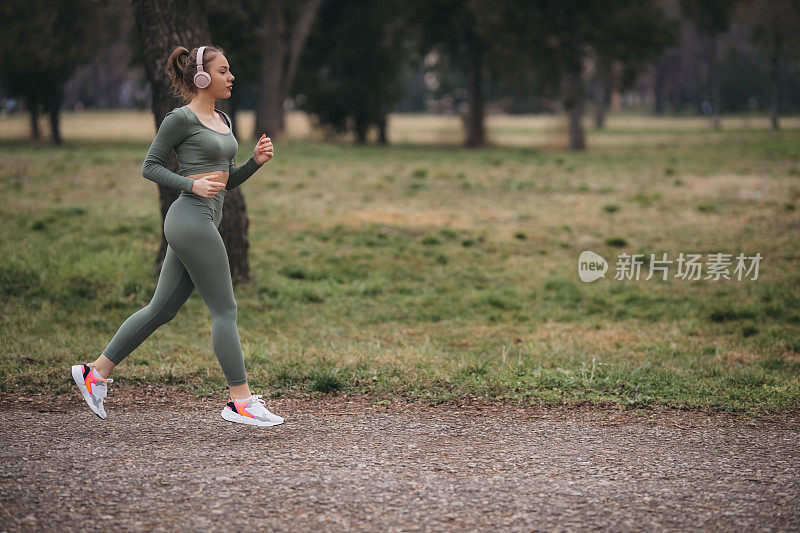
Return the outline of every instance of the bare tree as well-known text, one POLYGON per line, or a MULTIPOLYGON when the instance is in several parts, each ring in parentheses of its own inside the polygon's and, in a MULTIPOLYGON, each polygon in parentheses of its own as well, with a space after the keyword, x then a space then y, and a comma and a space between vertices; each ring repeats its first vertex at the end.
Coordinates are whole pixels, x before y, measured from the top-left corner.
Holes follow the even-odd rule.
POLYGON ((720 36, 729 30, 732 13, 736 3, 741 0, 681 0, 680 5, 685 16, 692 20, 700 33, 705 36, 707 43, 708 76, 710 97, 714 115, 713 120, 713 125, 716 130, 721 130, 720 68, 719 51, 720 36))
POLYGON ((264 130, 274 139, 279 137, 285 130, 283 103, 289 93, 297 68, 299 57, 323 0, 307 0, 302 3, 293 3, 292 7, 298 10, 291 25, 286 21, 290 18, 283 0, 267 0, 262 7, 262 16, 260 30, 261 52, 259 83, 256 107, 256 117, 254 135, 256 139, 264 130))
POLYGON ((768 59, 769 63, 769 78, 770 116, 772 129, 776 130, 780 129, 779 120, 781 71, 787 59, 796 59, 798 55, 797 49, 800 44, 800 3, 796 0, 751 0, 740 7, 739 17, 751 23, 751 39, 768 59))
MULTIPOLYGON (((465 146, 471 148, 483 148, 486 143, 485 109, 490 72, 490 53, 494 44, 493 30, 484 31, 484 21, 487 17, 484 11, 495 11, 497 7, 494 2, 488 4, 483 2, 465 2, 458 0, 415 0, 409 3, 408 11, 409 23, 417 28, 418 37, 416 43, 420 57, 424 57, 430 51, 436 49, 465 76, 467 103, 461 117, 465 132, 465 146)), ((491 21, 496 21, 497 17, 491 17, 491 21)))
MULTIPOLYGON (((548 92, 557 91, 567 115, 570 150, 584 150, 586 146, 583 119, 586 95, 585 71, 592 58, 598 58, 611 65, 617 60, 626 68, 631 80, 675 38, 673 23, 653 1, 645 2, 638 0, 586 0, 567 2, 563 0, 540 0, 536 2, 518 2, 514 0, 484 0, 476 3, 478 27, 486 42, 491 44, 489 51, 507 58, 506 62, 514 69, 529 69, 537 75, 542 90, 548 92)), ((510 69, 499 73, 500 77, 507 77, 510 69)), ((619 82, 627 81, 623 75, 619 82)))
POLYGON ((8 94, 24 98, 30 115, 31 139, 40 139, 39 125, 40 107, 48 115, 52 143, 58 145, 62 143, 60 132, 60 110, 64 96, 64 87, 71 74, 83 63, 89 60, 95 48, 98 33, 113 6, 107 6, 86 0, 66 0, 56 3, 45 0, 8 0, 0 4, 0 19, 3 25, 0 34, 0 49, 5 50, 0 56, 0 76, 4 89, 8 94))

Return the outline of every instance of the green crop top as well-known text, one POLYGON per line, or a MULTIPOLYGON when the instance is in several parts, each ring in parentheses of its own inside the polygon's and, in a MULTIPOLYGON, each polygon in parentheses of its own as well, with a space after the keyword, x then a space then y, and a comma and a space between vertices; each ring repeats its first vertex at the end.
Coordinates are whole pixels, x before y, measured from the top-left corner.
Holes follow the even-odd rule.
MULTIPOLYGON (((160 184, 190 193, 195 180, 187 175, 217 170, 228 171, 229 175, 225 189, 230 190, 238 186, 248 179, 261 166, 252 156, 244 164, 234 167, 233 159, 238 150, 238 143, 232 131, 224 134, 210 128, 202 123, 192 110, 185 106, 174 109, 166 114, 149 149, 143 164, 142 171, 143 177, 160 184), (180 174, 171 171, 165 167, 166 162, 171 150, 175 150, 180 168, 180 174)), ((231 120, 224 112, 220 112, 225 119, 230 128, 231 120)))

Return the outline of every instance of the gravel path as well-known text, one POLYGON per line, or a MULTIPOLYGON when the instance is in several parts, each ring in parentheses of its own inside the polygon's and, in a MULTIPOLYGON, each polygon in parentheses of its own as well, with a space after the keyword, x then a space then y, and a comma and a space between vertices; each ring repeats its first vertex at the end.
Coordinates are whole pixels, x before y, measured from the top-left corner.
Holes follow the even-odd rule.
POLYGON ((128 389, 128 395, 107 400, 108 420, 100 421, 76 395, 39 404, 36 398, 23 403, 0 397, 0 531, 75 531, 100 528, 124 531, 227 530, 305 531, 310 530, 414 531, 473 530, 716 530, 781 531, 800 530, 800 416, 793 414, 773 420, 671 410, 613 411, 594 409, 536 408, 472 402, 455 405, 373 405, 358 397, 268 400, 267 407, 287 419, 280 427, 260 428, 228 423, 219 416, 223 401, 195 400, 179 393, 163 394, 155 405, 128 389))

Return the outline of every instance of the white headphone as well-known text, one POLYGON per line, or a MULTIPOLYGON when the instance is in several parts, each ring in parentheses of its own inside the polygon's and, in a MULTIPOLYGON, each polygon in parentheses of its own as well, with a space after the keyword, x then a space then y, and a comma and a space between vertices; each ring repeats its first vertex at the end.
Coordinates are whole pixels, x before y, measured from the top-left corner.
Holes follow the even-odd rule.
POLYGON ((202 60, 203 56, 203 52, 206 46, 201 46, 197 52, 196 65, 197 63, 197 71, 194 77, 194 82, 197 87, 201 88, 205 88, 209 86, 211 82, 211 78, 209 74, 203 70, 202 60))

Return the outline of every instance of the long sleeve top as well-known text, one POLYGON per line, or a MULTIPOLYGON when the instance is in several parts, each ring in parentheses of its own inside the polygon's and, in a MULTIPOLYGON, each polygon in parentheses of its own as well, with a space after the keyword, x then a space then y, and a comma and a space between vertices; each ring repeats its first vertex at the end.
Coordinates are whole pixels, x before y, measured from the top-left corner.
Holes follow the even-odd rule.
MULTIPOLYGON (((160 184, 190 193, 195 180, 187 175, 217 170, 229 171, 226 190, 230 190, 242 184, 261 166, 252 156, 242 165, 234 166, 233 159, 238 150, 238 143, 232 131, 225 134, 216 131, 203 124, 188 106, 182 106, 171 111, 165 116, 150 147, 143 163, 142 172, 143 177, 160 184), (164 166, 172 150, 176 153, 180 168, 180 174, 171 171, 164 166)), ((225 113, 220 111, 230 127, 231 123, 230 118, 225 113)))

